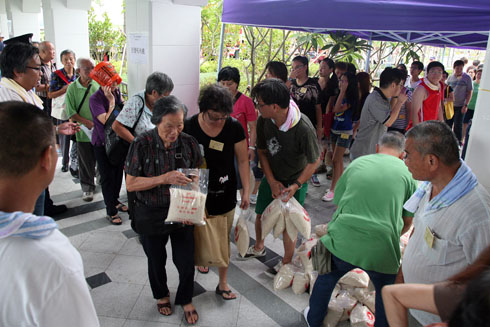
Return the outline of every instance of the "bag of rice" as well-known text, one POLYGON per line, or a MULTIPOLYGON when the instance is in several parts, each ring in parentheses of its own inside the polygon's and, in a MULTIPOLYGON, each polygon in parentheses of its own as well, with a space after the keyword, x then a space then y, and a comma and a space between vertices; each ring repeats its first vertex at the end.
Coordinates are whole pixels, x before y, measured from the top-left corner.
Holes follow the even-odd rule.
POLYGON ((289 237, 293 242, 296 240, 298 233, 298 231, 296 227, 293 223, 289 218, 290 217, 286 216, 285 219, 286 230, 289 237))
MULTIPOLYGON (((289 218, 296 228, 297 230, 304 238, 309 239, 311 235, 311 223, 310 218, 307 212, 293 196, 285 205, 285 210, 284 214, 286 218, 289 218)), ((287 227, 287 220, 286 222, 286 229, 287 227)))
POLYGON ((308 240, 303 242, 297 251, 297 255, 300 259, 306 273, 313 271, 313 266, 311 258, 311 250, 317 243, 318 239, 312 237, 308 240))
POLYGON ((369 284, 369 276, 364 270, 356 268, 352 270, 343 276, 339 281, 339 283, 356 287, 367 288, 369 284))
MULTIPOLYGON (((310 285, 309 294, 311 295, 313 291, 313 288, 317 278, 318 278, 318 273, 317 271, 307 272, 309 279, 310 285)), ((340 287, 339 288, 340 290, 340 287)), ((335 292, 335 289, 334 290, 335 292)))
POLYGON ((332 292, 332 295, 328 305, 328 311, 326 316, 323 322, 323 326, 326 327, 336 327, 339 322, 344 312, 344 310, 339 304, 337 300, 337 295, 339 294, 340 290, 340 286, 337 284, 332 292))
POLYGON ((369 310, 373 313, 375 313, 375 291, 369 291, 368 288, 355 288, 350 291, 350 292, 356 299, 364 305, 368 307, 369 310))
POLYGON ((301 294, 305 293, 308 288, 309 284, 309 282, 308 275, 302 272, 296 272, 293 279, 292 289, 294 293, 298 295, 301 294))
POLYGON ((320 224, 315 226, 314 229, 315 234, 319 237, 321 237, 327 234, 327 225, 329 224, 320 224))
POLYGON ((356 327, 372 327, 374 326, 375 318, 373 314, 366 306, 362 305, 357 305, 352 311, 350 315, 350 318, 351 326, 356 327))
POLYGON ((282 215, 280 199, 274 199, 266 208, 263 213, 261 217, 262 235, 262 240, 272 231, 279 219, 282 215))
POLYGON ((357 299, 350 295, 348 291, 346 290, 340 290, 336 298, 337 305, 346 310, 352 310, 352 309, 356 304, 357 303, 357 299))
POLYGON ((273 229, 273 237, 276 239, 280 237, 283 233, 286 227, 285 222, 284 216, 282 214, 277 221, 273 229))
POLYGON ((209 170, 205 169, 177 169, 181 172, 193 180, 186 185, 172 185, 170 188, 170 204, 168 214, 165 223, 171 223, 189 221, 196 225, 205 225, 205 206, 207 193, 209 170))
POLYGON ((243 210, 239 217, 235 228, 235 243, 238 249, 239 254, 243 257, 244 257, 246 253, 249 246, 249 235, 248 226, 245 219, 243 215, 243 210))
POLYGON ((275 275, 273 285, 274 290, 280 290, 285 289, 291 286, 293 281, 294 275, 298 270, 298 269, 291 264, 285 264, 280 268, 279 272, 275 275))

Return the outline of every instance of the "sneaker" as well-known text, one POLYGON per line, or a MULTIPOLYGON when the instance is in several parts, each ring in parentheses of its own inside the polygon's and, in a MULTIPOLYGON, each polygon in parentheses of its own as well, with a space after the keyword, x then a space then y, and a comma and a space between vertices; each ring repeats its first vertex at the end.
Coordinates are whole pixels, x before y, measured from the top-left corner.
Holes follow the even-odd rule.
POLYGON ((93 200, 93 192, 83 192, 82 200, 89 202, 93 200))
POLYGON ((70 173, 72 176, 72 177, 77 179, 79 178, 79 174, 78 170, 75 170, 70 167, 69 169, 70 173))
POLYGON ((256 204, 257 200, 257 194, 250 194, 250 203, 252 204, 256 204))
POLYGON ((259 251, 255 249, 254 245, 253 245, 249 247, 244 257, 241 257, 239 254, 238 258, 244 260, 242 259, 246 259, 253 258, 262 257, 266 255, 265 247, 261 250, 259 251))
POLYGON ((273 267, 268 269, 263 273, 272 278, 273 278, 276 276, 283 264, 282 265, 282 261, 280 261, 273 267))
POLYGON ((311 184, 312 182, 313 186, 318 187, 321 185, 319 180, 317 176, 317 174, 313 174, 311 178, 311 184))
POLYGON ((322 198, 322 201, 329 202, 333 200, 334 196, 334 192, 330 190, 328 190, 322 198))

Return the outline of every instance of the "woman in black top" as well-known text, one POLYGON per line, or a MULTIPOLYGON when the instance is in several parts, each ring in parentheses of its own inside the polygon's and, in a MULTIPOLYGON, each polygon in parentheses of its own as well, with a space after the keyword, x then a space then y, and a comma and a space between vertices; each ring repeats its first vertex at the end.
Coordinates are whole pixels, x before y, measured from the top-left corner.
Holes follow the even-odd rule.
MULTIPOLYGON (((245 134, 242 126, 236 119, 229 117, 233 109, 233 103, 231 93, 226 89, 218 85, 210 85, 201 91, 201 96, 199 102, 200 113, 192 117, 186 121, 184 131, 195 137, 203 149, 206 168, 209 168, 209 181, 206 205, 207 216, 211 218, 215 216, 221 216, 215 219, 227 219, 228 227, 228 234, 222 236, 227 238, 229 247, 229 236, 233 221, 236 202, 237 184, 234 163, 234 155, 237 159, 239 172, 243 189, 243 195, 240 206, 243 210, 249 207, 249 166, 245 134)), ((232 293, 227 283, 227 267, 219 267, 219 284, 216 289, 216 293, 220 295, 226 300, 236 299, 236 295, 232 293)), ((197 267, 201 273, 208 273, 208 267, 197 267)))
POLYGON ((182 305, 187 323, 194 324, 198 321, 198 315, 192 302, 194 279, 194 237, 192 224, 166 225, 165 220, 168 213, 170 202, 170 194, 169 189, 171 185, 185 185, 192 180, 185 175, 175 169, 180 168, 196 168, 201 165, 202 159, 197 142, 192 136, 182 133, 186 111, 182 103, 175 96, 169 96, 156 101, 153 107, 152 123, 156 125, 154 129, 144 132, 135 138, 130 147, 125 166, 126 174, 126 184, 128 191, 135 192, 136 201, 131 206, 131 226, 140 236, 141 243, 148 258, 148 270, 150 285, 160 314, 167 316, 172 314, 165 267, 167 258, 166 251, 166 245, 170 236, 172 247, 172 259, 179 272, 179 284, 175 298, 175 305, 182 305))

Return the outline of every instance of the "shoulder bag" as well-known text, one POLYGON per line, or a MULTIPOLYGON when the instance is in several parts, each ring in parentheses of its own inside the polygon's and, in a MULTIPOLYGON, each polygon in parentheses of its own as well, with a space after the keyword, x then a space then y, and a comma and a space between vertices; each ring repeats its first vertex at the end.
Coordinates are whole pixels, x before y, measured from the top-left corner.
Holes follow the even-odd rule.
MULTIPOLYGON (((63 121, 68 120, 68 117, 65 110, 66 105, 65 102, 65 94, 62 95, 52 99, 52 105, 51 116, 55 118, 63 121)), ((54 74, 58 75, 68 86, 70 83, 61 71, 62 70, 56 70, 54 74)))

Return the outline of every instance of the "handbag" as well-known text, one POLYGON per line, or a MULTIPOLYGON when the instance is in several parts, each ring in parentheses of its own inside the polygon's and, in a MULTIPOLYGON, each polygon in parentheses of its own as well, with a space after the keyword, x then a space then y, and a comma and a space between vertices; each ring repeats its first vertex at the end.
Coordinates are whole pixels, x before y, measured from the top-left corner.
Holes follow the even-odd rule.
POLYGON ((328 273, 332 271, 331 262, 331 253, 325 246, 321 240, 319 240, 316 245, 311 249, 311 254, 313 269, 317 271, 319 275, 328 273))
POLYGON ((227 216, 215 216, 207 218, 205 226, 194 226, 194 239, 195 247, 194 258, 196 266, 205 266, 228 267, 230 258, 228 238, 227 235, 228 231, 227 220, 227 216))
MULTIPOLYGON (((105 147, 106 153, 110 163, 113 165, 119 165, 120 163, 125 161, 128 151, 129 151, 130 143, 123 139, 118 136, 112 128, 112 125, 116 119, 122 108, 119 107, 114 109, 111 113, 104 126, 105 143, 105 147)), ((141 117, 144 110, 144 101, 141 96, 137 95, 141 100, 142 104, 136 121, 132 128, 128 128, 129 132, 134 135, 134 131, 141 117)))
POLYGON ((130 208, 131 222, 131 228, 137 233, 143 235, 164 235, 169 234, 186 226, 182 223, 165 224, 168 211, 168 207, 153 207, 147 206, 136 199, 134 205, 130 208))
MULTIPOLYGON (((67 115, 65 110, 66 106, 65 101, 65 94, 62 95, 52 99, 52 105, 51 116, 55 118, 63 121, 68 120, 69 117, 67 115)), ((66 78, 63 73, 59 70, 55 70, 55 74, 58 75, 68 86, 70 83, 66 78)))
MULTIPOLYGON (((454 114, 454 102, 452 101, 447 101, 444 105, 445 112, 445 116, 447 120, 449 120, 453 118, 454 114)), ((449 95, 449 87, 446 87, 446 97, 450 96, 449 95)))

